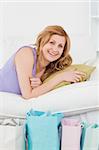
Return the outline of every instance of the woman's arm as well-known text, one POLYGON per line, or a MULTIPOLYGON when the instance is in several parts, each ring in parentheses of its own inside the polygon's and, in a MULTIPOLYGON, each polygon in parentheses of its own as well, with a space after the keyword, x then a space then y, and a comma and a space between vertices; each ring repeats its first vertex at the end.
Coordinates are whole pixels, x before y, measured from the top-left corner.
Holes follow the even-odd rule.
POLYGON ((45 83, 44 83, 37 87, 33 89, 31 94, 30 98, 39 96, 50 91, 51 90, 58 84, 63 81, 66 81, 74 83, 79 82, 82 78, 82 77, 86 75, 85 73, 77 71, 71 70, 73 71, 67 71, 61 72, 61 73, 56 75, 51 79, 45 83))
POLYGON ((15 57, 15 62, 16 70, 18 78, 19 84, 21 90, 22 96, 23 98, 27 99, 40 96, 41 95, 51 90, 56 85, 60 82, 61 82, 61 78, 59 75, 59 79, 57 78, 58 79, 54 79, 46 83, 42 84, 39 86, 33 89, 32 89, 30 81, 30 78, 34 77, 32 75, 32 70, 34 62, 33 53, 31 48, 25 47, 27 48, 23 48, 19 50, 21 51, 18 51, 15 57))
POLYGON ((36 97, 37 97, 48 92, 54 88, 58 83, 62 82, 62 80, 61 75, 56 75, 54 78, 45 83, 44 83, 37 87, 33 89, 29 98, 36 97))
POLYGON ((18 80, 22 96, 25 98, 28 98, 31 92, 32 92, 32 88, 30 84, 30 78, 33 77, 32 74, 32 69, 34 64, 34 60, 33 55, 32 48, 26 47, 22 48, 21 47, 20 51, 17 52, 15 56, 15 62, 16 70, 18 78, 18 80))
POLYGON ((28 99, 32 98, 37 97, 45 93, 46 93, 51 90, 59 83, 63 81, 67 81, 76 82, 81 76, 83 74, 76 71, 69 71, 56 75, 54 78, 47 82, 42 84, 39 86, 33 89, 32 89, 30 81, 30 78, 34 77, 32 75, 32 70, 34 62, 33 53, 31 48, 23 48, 18 52, 17 53, 15 57, 15 61, 16 69, 17 74, 20 87, 22 95, 23 98, 28 99))

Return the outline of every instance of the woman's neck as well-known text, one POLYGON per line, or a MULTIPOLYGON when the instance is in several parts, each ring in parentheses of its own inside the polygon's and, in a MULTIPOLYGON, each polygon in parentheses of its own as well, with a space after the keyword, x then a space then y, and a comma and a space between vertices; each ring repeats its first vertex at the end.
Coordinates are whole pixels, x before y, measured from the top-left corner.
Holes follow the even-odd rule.
POLYGON ((42 56, 41 54, 41 56, 39 55, 37 59, 37 72, 41 72, 41 71, 45 70, 46 66, 50 63, 49 62, 45 60, 42 56))

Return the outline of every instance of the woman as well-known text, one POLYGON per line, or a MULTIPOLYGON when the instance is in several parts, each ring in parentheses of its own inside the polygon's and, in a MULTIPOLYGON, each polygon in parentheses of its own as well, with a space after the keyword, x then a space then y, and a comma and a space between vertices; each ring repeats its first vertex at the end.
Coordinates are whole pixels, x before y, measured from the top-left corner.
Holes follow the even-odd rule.
POLYGON ((56 77, 46 83, 41 82, 44 80, 50 75, 55 72, 55 71, 64 69, 64 67, 71 65, 72 61, 72 60, 69 54, 70 48, 70 41, 69 37, 62 27, 60 26, 54 25, 56 26, 49 26, 44 29, 38 36, 36 42, 36 47, 33 47, 32 45, 21 47, 8 61, 0 71, 0 91, 9 92, 18 94, 22 95, 23 98, 27 99, 40 96, 41 95, 53 89, 54 86, 63 81, 76 82, 78 82, 84 74, 84 73, 76 71, 67 71, 63 73, 58 74, 56 77))

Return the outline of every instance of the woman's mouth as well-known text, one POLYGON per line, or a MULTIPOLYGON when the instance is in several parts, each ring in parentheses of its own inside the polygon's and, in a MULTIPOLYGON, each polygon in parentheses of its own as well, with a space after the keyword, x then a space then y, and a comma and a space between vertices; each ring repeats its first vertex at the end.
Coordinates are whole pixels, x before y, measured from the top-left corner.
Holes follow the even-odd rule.
POLYGON ((57 56, 58 54, 58 52, 54 51, 48 51, 48 53, 52 56, 57 56))

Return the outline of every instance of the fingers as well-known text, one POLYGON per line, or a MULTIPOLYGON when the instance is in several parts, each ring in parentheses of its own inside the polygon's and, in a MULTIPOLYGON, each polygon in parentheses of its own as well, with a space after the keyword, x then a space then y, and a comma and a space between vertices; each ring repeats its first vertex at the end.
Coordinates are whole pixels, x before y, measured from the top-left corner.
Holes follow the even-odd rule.
POLYGON ((36 78, 30 78, 31 83, 32 81, 35 82, 40 81, 40 78, 34 77, 36 78))
POLYGON ((31 87, 34 87, 32 88, 39 86, 39 84, 31 83, 31 87))
POLYGON ((81 71, 77 71, 77 69, 72 69, 71 71, 78 75, 81 75, 85 77, 86 75, 86 73, 81 71))
POLYGON ((41 82, 40 78, 32 78, 31 77, 30 82, 39 83, 41 82))
POLYGON ((76 81, 80 82, 80 81, 84 80, 83 79, 82 75, 80 75, 76 74, 75 77, 76 81))
POLYGON ((74 71, 75 73, 79 75, 86 76, 86 73, 78 71, 74 71))
POLYGON ((30 84, 32 88, 34 88, 40 85, 41 85, 42 82, 41 82, 40 78, 30 78, 30 84))
POLYGON ((81 82, 86 75, 86 73, 77 71, 75 71, 75 81, 77 82, 81 82))
POLYGON ((72 83, 81 82, 86 75, 86 73, 74 70, 72 70, 72 83))
POLYGON ((32 88, 38 87, 40 84, 40 83, 31 82, 30 84, 32 88))

